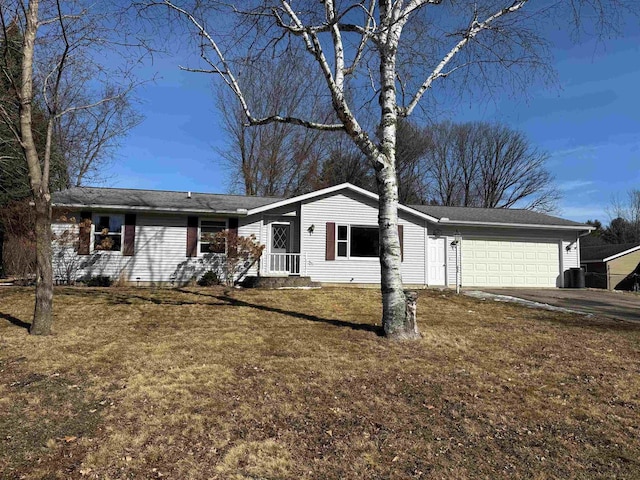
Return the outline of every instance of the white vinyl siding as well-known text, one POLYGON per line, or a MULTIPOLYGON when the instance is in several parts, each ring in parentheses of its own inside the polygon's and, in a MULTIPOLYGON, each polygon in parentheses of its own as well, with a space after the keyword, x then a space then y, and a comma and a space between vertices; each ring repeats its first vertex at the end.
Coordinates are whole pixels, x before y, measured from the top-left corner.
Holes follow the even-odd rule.
POLYGON ((460 254, 456 252, 456 247, 451 245, 456 238, 452 236, 447 236, 446 239, 445 244, 447 264, 447 269, 446 274, 447 284, 453 288, 455 288, 456 284, 456 255, 458 255, 458 263, 460 260, 460 254))
MULTIPOLYGON (((337 225, 378 226, 377 202, 354 192, 345 191, 316 198, 302 204, 301 212, 302 224, 302 251, 307 261, 307 274, 314 281, 333 283, 380 284, 380 266, 378 258, 345 258, 337 257, 332 261, 325 260, 326 240, 326 222, 333 222, 337 225), (308 231, 313 224, 313 232, 308 231)), ((424 284, 424 270, 425 262, 424 229, 423 220, 401 213, 399 221, 403 226, 404 260, 402 264, 403 281, 408 284, 424 284)))
MULTIPOLYGON (((337 258, 332 261, 325 260, 327 221, 337 225, 378 226, 378 202, 354 191, 344 190, 239 219, 238 234, 244 237, 254 234, 260 244, 268 246, 271 224, 285 222, 291 224, 291 252, 300 253, 301 274, 309 276, 315 281, 330 283, 380 284, 380 267, 378 258, 337 258)), ((54 272, 57 277, 64 277, 63 266, 69 263, 61 260, 75 259, 80 266, 79 276, 109 275, 114 280, 122 278, 135 284, 137 280, 144 284, 152 283, 183 284, 211 269, 216 269, 216 262, 221 262, 218 254, 202 255, 190 258, 186 256, 187 226, 187 215, 138 213, 136 218, 135 250, 133 256, 123 256, 121 252, 93 252, 89 255, 76 256, 69 247, 65 250, 54 244, 54 272)), ((575 231, 543 229, 485 227, 456 227, 435 225, 405 212, 399 212, 399 221, 403 228, 404 255, 401 268, 403 280, 407 285, 427 285, 429 264, 427 237, 438 232, 444 240, 446 266, 446 285, 455 287, 456 250, 452 245, 455 230, 461 232, 463 248, 467 240, 530 242, 535 252, 536 244, 555 243, 555 260, 551 254, 545 262, 549 270, 546 282, 550 286, 562 286, 560 267, 564 270, 579 266, 578 235, 575 231), (554 268, 557 281, 551 285, 550 279, 554 268)), ((76 224, 56 223, 51 226, 58 236, 68 229, 77 229, 76 224)), ((262 275, 266 274, 267 248, 260 264, 262 275)), ((256 275, 259 269, 255 265, 247 274, 256 275)), ((513 282, 500 282, 502 286, 511 286, 513 282)), ((512 250, 508 243, 504 247, 507 253, 512 250)), ((201 215, 200 219, 215 218, 201 215)), ((462 268, 463 280, 466 271, 462 268)))
MULTIPOLYGON (((120 279, 132 282, 183 284, 212 267, 212 258, 186 258, 187 217, 176 215, 137 215, 136 221, 135 247, 133 256, 124 256, 119 252, 93 252, 89 255, 78 255, 78 277, 89 277, 102 275, 111 277, 114 281, 120 279)), ((54 232, 61 234, 64 230, 77 227, 69 224, 55 223, 53 227, 54 232)), ((54 252, 54 274, 60 277, 59 272, 63 267, 61 262, 57 262, 54 252)), ((67 255, 71 255, 69 248, 67 255)))
MULTIPOLYGON (((261 213, 258 215, 239 219, 238 236, 249 237, 253 234, 260 245, 266 245, 266 235, 263 231, 264 224, 261 213)), ((260 262, 253 265, 246 274, 248 275, 255 276, 257 275, 260 264, 264 262, 267 254, 265 248, 260 262)))
POLYGON ((571 268, 575 268, 580 267, 579 258, 579 240, 576 234, 575 239, 569 240, 565 238, 562 243, 564 248, 562 250, 563 254, 563 268, 565 271, 571 268))

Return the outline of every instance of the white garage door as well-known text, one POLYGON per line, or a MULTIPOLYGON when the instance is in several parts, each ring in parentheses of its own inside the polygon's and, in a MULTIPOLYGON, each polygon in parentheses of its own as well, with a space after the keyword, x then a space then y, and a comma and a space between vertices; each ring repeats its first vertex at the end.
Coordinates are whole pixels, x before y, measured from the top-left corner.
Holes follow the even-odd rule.
POLYGON ((513 240, 485 239, 462 239, 462 286, 524 287, 555 287, 560 271, 558 242, 537 242, 513 240))

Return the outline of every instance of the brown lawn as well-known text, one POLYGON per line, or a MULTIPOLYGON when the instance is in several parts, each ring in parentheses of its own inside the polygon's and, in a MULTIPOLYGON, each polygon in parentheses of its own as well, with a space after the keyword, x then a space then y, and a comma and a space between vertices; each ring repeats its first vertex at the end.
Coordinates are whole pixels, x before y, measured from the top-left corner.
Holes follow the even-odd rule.
POLYGON ((380 297, 376 290, 340 289, 267 291, 261 290, 189 289, 179 290, 62 288, 56 291, 55 335, 47 338, 30 338, 24 327, 32 312, 33 290, 3 287, 0 291, 0 478, 338 479, 485 478, 640 478, 640 325, 548 312, 428 290, 420 294, 419 311, 423 340, 411 343, 392 343, 378 336, 380 297))

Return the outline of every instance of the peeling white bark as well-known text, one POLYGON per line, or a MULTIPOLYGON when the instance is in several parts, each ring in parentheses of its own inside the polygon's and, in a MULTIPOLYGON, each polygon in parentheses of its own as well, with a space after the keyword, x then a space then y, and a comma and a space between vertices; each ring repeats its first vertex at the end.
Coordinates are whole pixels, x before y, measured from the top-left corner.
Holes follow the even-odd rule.
POLYGON ((399 12, 391 4, 380 1, 381 16, 384 13, 381 23, 385 26, 379 42, 380 56, 380 80, 381 90, 379 96, 381 111, 379 132, 381 153, 379 162, 376 166, 376 176, 379 198, 379 210, 381 285, 383 308, 382 324, 387 337, 398 339, 410 339, 419 336, 415 322, 410 326, 407 321, 406 299, 403 288, 401 270, 401 252, 398 231, 398 191, 396 167, 397 102, 396 85, 396 54, 404 22, 397 19, 399 12))

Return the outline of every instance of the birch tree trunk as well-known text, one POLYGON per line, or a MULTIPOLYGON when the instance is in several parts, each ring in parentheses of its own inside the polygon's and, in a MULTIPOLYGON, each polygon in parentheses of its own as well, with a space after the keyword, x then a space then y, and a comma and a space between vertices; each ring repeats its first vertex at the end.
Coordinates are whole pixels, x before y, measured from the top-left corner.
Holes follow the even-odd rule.
POLYGON ((397 213, 398 201, 398 191, 394 165, 389 165, 377 170, 376 174, 379 196, 379 211, 378 220, 379 224, 381 279, 381 290, 383 307, 382 318, 382 324, 386 336, 393 339, 414 339, 420 336, 414 322, 406 314, 406 301, 401 274, 401 252, 398 231, 398 217, 397 213))
POLYGON ((401 266, 401 250, 398 232, 398 189, 396 165, 397 127, 398 122, 396 88, 396 66, 397 48, 403 23, 393 18, 394 9, 384 1, 380 1, 381 14, 386 12, 384 21, 388 26, 385 37, 380 46, 380 76, 381 88, 379 99, 381 114, 379 129, 381 157, 376 164, 376 180, 379 199, 379 233, 381 276, 381 290, 383 306, 382 321, 385 336, 394 339, 414 339, 420 337, 414 320, 407 318, 406 299, 402 283, 401 266))

